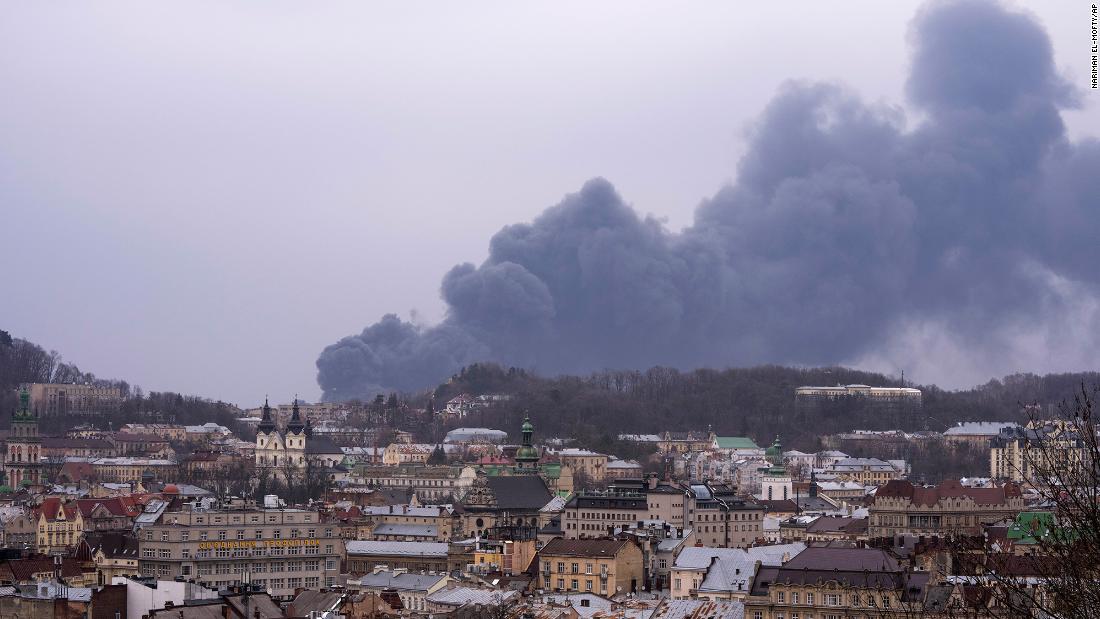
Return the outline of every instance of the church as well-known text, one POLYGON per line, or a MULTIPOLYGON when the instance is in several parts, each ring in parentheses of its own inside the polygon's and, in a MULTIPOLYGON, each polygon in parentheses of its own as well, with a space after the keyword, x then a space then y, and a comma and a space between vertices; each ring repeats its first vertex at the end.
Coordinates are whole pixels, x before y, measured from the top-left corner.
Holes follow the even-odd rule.
POLYGON ((262 418, 257 428, 255 463, 257 470, 269 470, 277 476, 285 476, 286 470, 305 469, 309 467, 315 467, 326 470, 339 466, 344 458, 343 451, 328 438, 321 436, 313 436, 312 425, 308 419, 303 422, 297 400, 295 397, 291 417, 282 431, 277 428, 272 416, 272 410, 266 398, 262 418))

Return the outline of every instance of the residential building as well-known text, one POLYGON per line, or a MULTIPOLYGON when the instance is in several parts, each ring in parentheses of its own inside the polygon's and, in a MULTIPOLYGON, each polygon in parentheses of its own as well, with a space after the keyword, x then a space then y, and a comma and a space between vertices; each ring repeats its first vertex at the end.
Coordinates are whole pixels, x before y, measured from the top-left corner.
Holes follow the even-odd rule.
POLYGON ((955 445, 967 445, 977 448, 988 448, 991 440, 999 435, 1001 430, 1019 427, 1017 423, 1002 421, 984 421, 982 422, 960 422, 944 431, 943 435, 945 442, 955 445))
POLYGON ((408 465, 396 466, 361 466, 354 471, 352 478, 354 482, 376 489, 396 489, 413 491, 420 501, 426 503, 437 503, 460 499, 467 493, 477 475, 474 468, 469 466, 454 466, 408 465))
POLYGON ((345 543, 348 574, 361 575, 373 572, 376 566, 384 566, 393 570, 402 569, 412 572, 427 571, 444 573, 448 571, 448 544, 443 542, 362 541, 349 541, 345 543))
POLYGON ((64 502, 58 497, 47 497, 42 502, 37 511, 38 515, 36 545, 39 553, 46 554, 68 554, 71 549, 75 547, 84 531, 84 520, 76 502, 64 502))
POLYGON ((780 566, 807 548, 804 542, 755 547, 746 549, 735 548, 685 547, 676 558, 671 570, 671 584, 668 594, 674 599, 686 599, 733 600, 747 597, 752 586, 757 561, 766 566, 780 566))
POLYGON ((903 477, 903 472, 890 463, 876 458, 846 458, 837 461, 829 468, 824 471, 836 480, 841 481, 851 481, 866 485, 880 485, 894 479, 899 479, 903 477))
POLYGON ((643 475, 643 468, 637 461, 629 460, 612 459, 607 464, 605 468, 605 478, 608 480, 633 479, 641 478, 643 475))
POLYGON ((562 465, 571 468, 575 479, 580 474, 587 482, 596 483, 602 483, 607 475, 606 469, 609 461, 609 455, 594 452, 589 450, 573 448, 566 448, 554 452, 562 465))
POLYGON ((330 587, 337 583, 344 546, 334 526, 321 522, 318 512, 298 509, 264 509, 242 501, 223 508, 207 509, 188 504, 175 511, 164 511, 154 522, 144 524, 139 534, 141 575, 168 579, 178 578, 191 579, 220 588, 241 583, 246 569, 251 573, 251 582, 280 599, 289 599, 296 589, 330 587))
POLYGON ((1043 471, 1080 465, 1086 451, 1082 439, 1072 429, 1063 424, 1039 421, 1029 423, 1026 427, 1014 426, 1002 428, 996 437, 990 439, 990 476, 995 479, 1038 485, 1043 483, 1043 471))
POLYGON ((403 569, 394 570, 378 568, 356 580, 349 579, 348 586, 350 590, 381 594, 385 592, 395 592, 400 599, 404 609, 417 613, 423 613, 428 611, 427 596, 446 587, 451 580, 446 573, 411 573, 403 569))
POLYGON ((947 480, 936 486, 918 486, 904 480, 893 480, 877 489, 870 506, 869 537, 874 538, 906 534, 936 536, 963 535, 976 535, 981 533, 982 525, 1013 518, 1026 507, 1019 486, 1013 483, 989 488, 964 487, 958 480, 947 480))
POLYGON ((578 539, 568 540, 559 538, 550 541, 539 552, 540 567, 539 571, 540 583, 544 589, 558 591, 582 591, 606 596, 618 593, 636 593, 644 582, 644 575, 642 551, 633 541, 621 539, 578 539))
POLYGON ((928 572, 908 572, 888 553, 880 549, 864 548, 812 547, 801 552, 779 567, 761 566, 756 572, 749 596, 745 598, 745 617, 753 619, 784 619, 798 617, 840 618, 850 616, 905 617, 921 616, 929 579, 928 572))
POLYGON ((113 583, 115 577, 138 578, 140 571, 139 563, 140 549, 138 539, 131 532, 116 532, 89 533, 85 534, 76 553, 79 559, 92 562, 96 569, 96 584, 103 585, 113 583))
POLYGON ((723 484, 693 483, 686 486, 685 525, 693 530, 697 542, 709 547, 748 547, 763 537, 761 527, 766 508, 752 499, 740 497, 733 488, 723 484))

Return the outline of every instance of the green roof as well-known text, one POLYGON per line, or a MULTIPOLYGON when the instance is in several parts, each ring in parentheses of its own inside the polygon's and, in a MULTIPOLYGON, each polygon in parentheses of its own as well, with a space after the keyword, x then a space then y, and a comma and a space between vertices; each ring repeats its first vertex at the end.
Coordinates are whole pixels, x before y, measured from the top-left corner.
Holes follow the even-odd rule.
POLYGON ((1009 527, 1006 535, 1008 539, 1013 540, 1019 544, 1038 544, 1037 538, 1045 538, 1056 525, 1053 513, 1042 511, 1029 511, 1020 513, 1013 524, 1009 527))
POLYGON ((716 441, 719 449, 759 449, 759 447, 750 437, 741 437, 735 436, 727 437, 717 436, 716 441))

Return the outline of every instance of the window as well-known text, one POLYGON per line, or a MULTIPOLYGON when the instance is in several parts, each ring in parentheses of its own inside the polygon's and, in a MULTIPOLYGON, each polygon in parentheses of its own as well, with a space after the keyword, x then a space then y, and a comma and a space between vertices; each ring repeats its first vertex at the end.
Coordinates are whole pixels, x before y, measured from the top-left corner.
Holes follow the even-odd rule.
POLYGON ((181 552, 184 559, 190 558, 191 554, 191 553, 190 549, 185 547, 186 548, 182 548, 181 552))
POLYGON ((565 588, 564 583, 564 579, 559 578, 557 581, 557 587, 559 590, 563 590, 565 588))
POLYGON ((882 606, 885 610, 886 609, 890 608, 890 597, 884 595, 882 598, 882 606))
POLYGON ((224 530, 222 530, 218 532, 218 537, 217 535, 218 540, 226 540, 227 538, 227 532, 224 530))
POLYGON ((261 540, 263 536, 263 534, 262 530, 255 530, 254 533, 254 538, 257 540, 261 540))
POLYGON ((180 533, 181 539, 181 541, 185 541, 183 542, 189 541, 190 533, 189 531, 183 531, 180 533))
POLYGON ((237 530, 236 535, 236 539, 239 540, 244 540, 245 538, 245 531, 243 530, 237 530))
POLYGON ((557 572, 560 573, 564 573, 565 571, 565 566, 564 562, 558 562, 557 565, 557 572))
POLYGON ((577 563, 572 563, 571 566, 571 571, 574 575, 579 573, 579 564, 577 563))
POLYGON ((593 589, 593 581, 589 578, 586 582, 585 590, 590 593, 593 589))
POLYGON ((161 542, 165 542, 169 541, 169 532, 164 530, 161 534, 161 542))
MULTIPOLYGON (((794 604, 799 604, 800 602, 800 596, 799 592, 792 592, 791 597, 791 603, 794 604)), ((793 614, 791 619, 796 619, 793 614)))
POLYGON ((840 598, 839 594, 826 593, 828 594, 824 594, 824 599, 825 605, 830 606, 840 606, 840 598))
POLYGON ((276 528, 273 532, 273 539, 281 539, 281 530, 276 528))
POLYGON ((204 530, 200 532, 200 540, 203 541, 207 541, 208 539, 208 532, 204 530))
POLYGON ((812 592, 807 592, 806 595, 806 603, 809 605, 813 605, 815 602, 815 594, 812 592))
POLYGON ((576 579, 572 579, 571 582, 571 589, 573 590, 577 590, 579 589, 578 580, 576 579))
POLYGON ((786 595, 784 591, 778 591, 776 595, 777 597, 777 602, 780 603, 785 603, 786 601, 786 595))
POLYGON ((336 560, 331 558, 330 558, 326 560, 325 565, 325 569, 328 570, 332 570, 336 569, 336 560))

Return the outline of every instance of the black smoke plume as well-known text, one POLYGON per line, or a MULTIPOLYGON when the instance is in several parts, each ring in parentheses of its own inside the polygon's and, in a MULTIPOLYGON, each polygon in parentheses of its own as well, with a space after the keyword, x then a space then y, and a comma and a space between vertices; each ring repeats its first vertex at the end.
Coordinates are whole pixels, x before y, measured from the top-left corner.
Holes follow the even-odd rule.
POLYGON ((1059 111, 1075 105, 1075 90, 1055 71, 1050 41, 1035 20, 989 1, 931 4, 913 22, 914 53, 907 88, 908 100, 921 118, 910 126, 900 109, 865 104, 843 88, 828 84, 787 83, 763 112, 735 181, 697 208, 695 224, 678 235, 632 210, 605 179, 595 178, 529 223, 509 225, 492 237, 489 257, 482 265, 460 264, 444 276, 441 291, 449 309, 441 325, 423 329, 391 316, 326 348, 316 363, 325 399, 371 396, 382 388, 412 390, 432 385, 468 362, 490 360, 551 373, 613 368, 724 366, 768 362, 806 364, 849 362, 915 364, 937 372, 984 371, 1017 360, 1041 365, 1067 350, 1066 363, 1094 362, 1090 346, 1098 319, 1100 143, 1068 141, 1059 111), (1061 332, 1068 323, 1083 325, 1069 337, 1061 332))

